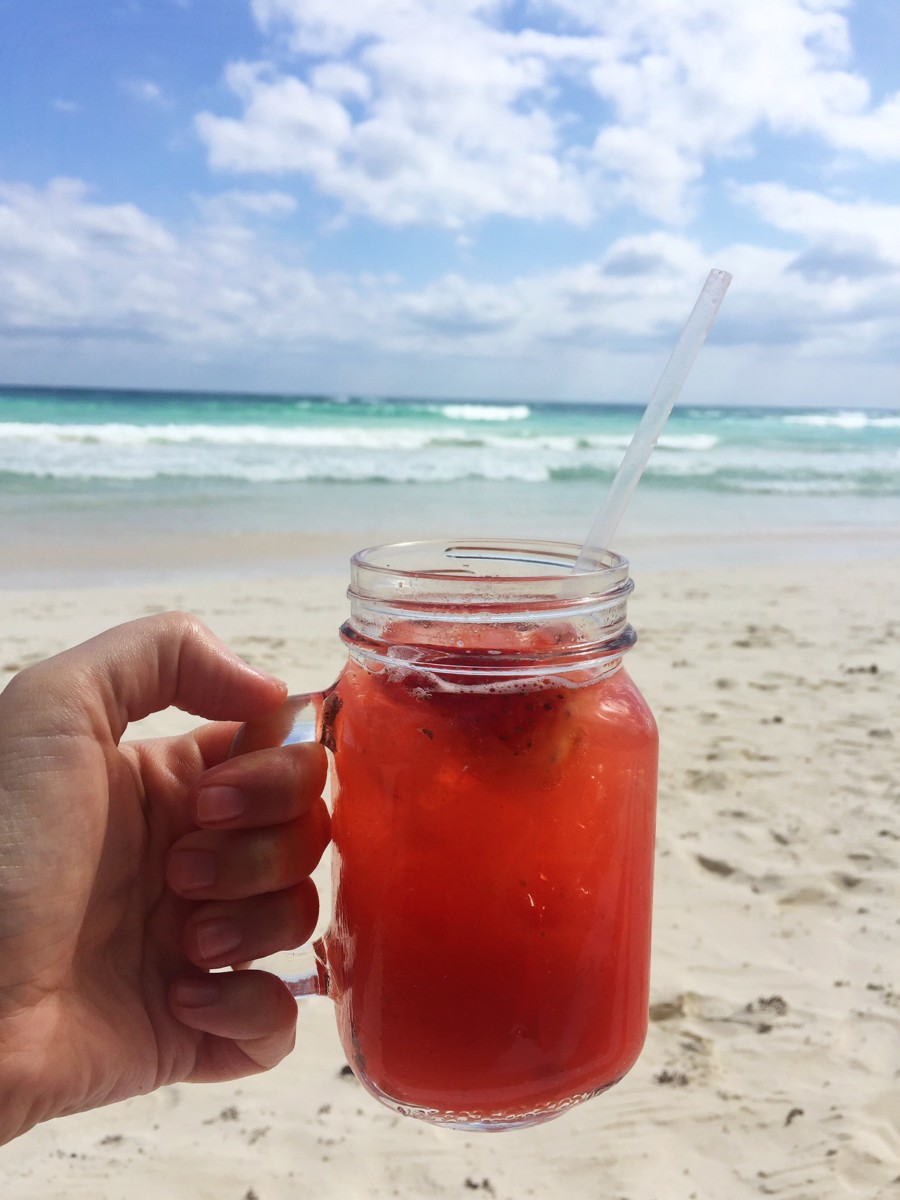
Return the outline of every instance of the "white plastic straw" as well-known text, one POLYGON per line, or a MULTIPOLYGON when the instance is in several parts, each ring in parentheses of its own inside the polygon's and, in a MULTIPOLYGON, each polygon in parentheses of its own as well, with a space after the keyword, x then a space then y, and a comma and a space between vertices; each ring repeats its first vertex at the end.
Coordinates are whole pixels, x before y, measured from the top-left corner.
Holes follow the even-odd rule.
POLYGON ((649 401, 640 423, 620 465, 573 569, 575 574, 596 569, 598 553, 610 546, 611 540, 697 356, 715 319, 732 277, 727 271, 715 269, 710 272, 686 324, 649 401))

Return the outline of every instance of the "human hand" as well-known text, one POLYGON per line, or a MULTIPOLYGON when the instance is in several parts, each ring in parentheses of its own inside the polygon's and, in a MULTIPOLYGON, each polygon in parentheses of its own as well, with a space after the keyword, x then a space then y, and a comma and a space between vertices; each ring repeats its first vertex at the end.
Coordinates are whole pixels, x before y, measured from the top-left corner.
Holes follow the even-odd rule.
POLYGON ((232 1079, 274 1066, 293 1046, 297 1009, 285 985, 264 971, 209 972, 299 944, 311 936, 319 903, 309 876, 329 839, 329 817, 321 795, 326 773, 325 751, 317 744, 264 750, 227 760, 237 723, 271 714, 285 698, 285 686, 238 659, 196 619, 180 613, 132 621, 18 674, 0 696, 0 1144, 43 1120, 112 1102, 174 1082, 232 1079), (121 743, 127 724, 172 705, 215 722, 180 737, 121 743))

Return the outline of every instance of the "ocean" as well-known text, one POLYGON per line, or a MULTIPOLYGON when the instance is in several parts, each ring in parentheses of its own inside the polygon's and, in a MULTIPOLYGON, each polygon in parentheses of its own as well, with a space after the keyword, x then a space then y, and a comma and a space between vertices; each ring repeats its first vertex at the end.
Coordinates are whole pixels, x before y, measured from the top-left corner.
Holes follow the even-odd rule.
MULTIPOLYGON (((356 539, 495 534, 582 540, 639 420, 641 409, 614 405, 482 402, 345 396, 274 396, 0 387, 0 519, 8 548, 41 538, 68 539, 91 534, 131 540, 174 532, 201 536, 298 534, 314 538, 316 550, 297 570, 331 569, 329 538, 356 539)), ((839 410, 683 407, 673 413, 621 528, 618 547, 633 557, 644 548, 652 566, 701 561, 705 552, 734 561, 771 556, 780 539, 781 562, 816 554, 889 553, 900 548, 900 412, 850 407, 839 410)))

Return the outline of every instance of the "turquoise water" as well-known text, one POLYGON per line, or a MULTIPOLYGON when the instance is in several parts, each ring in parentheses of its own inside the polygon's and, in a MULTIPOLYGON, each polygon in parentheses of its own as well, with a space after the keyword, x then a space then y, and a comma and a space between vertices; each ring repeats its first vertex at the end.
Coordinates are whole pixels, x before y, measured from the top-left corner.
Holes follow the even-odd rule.
MULTIPOLYGON (((509 404, 351 397, 210 395, 146 392, 0 388, 0 517, 9 543, 50 535, 166 533, 260 533, 406 537, 498 533, 582 539, 641 416, 640 409, 617 406, 509 404)), ((684 407, 673 414, 621 530, 623 539, 693 535, 734 541, 759 533, 806 530, 822 536, 859 529, 889 544, 900 527, 900 413, 849 407, 842 411, 684 407)))
MULTIPOLYGON (((560 486, 577 479, 609 480, 637 423, 641 410, 626 407, 575 405, 495 404, 316 397, 274 397, 0 389, 0 478, 4 486, 49 487, 60 481, 182 480, 199 484, 212 480, 254 483, 452 483, 466 480, 509 481, 560 486)), ((900 412, 687 408, 674 413, 647 470, 647 482, 656 488, 697 489, 713 493, 900 496, 900 412)))

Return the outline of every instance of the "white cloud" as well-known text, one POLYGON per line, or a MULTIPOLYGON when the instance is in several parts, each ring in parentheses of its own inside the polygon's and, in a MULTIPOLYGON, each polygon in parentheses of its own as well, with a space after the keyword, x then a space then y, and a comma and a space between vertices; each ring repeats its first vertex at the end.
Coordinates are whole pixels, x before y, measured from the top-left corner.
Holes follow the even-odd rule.
POLYGON ((405 31, 413 32, 435 20, 453 23, 484 6, 474 0, 364 0, 349 0, 337 5, 328 0, 251 0, 251 9, 261 27, 268 32, 287 25, 289 41, 295 51, 305 54, 340 55, 363 39, 382 36, 386 33, 399 39, 405 31))
POLYGON ((52 107, 57 111, 69 115, 82 111, 82 106, 77 102, 71 100, 59 98, 52 101, 52 107))
POLYGON ((152 80, 140 79, 124 80, 121 86, 126 93, 134 99, 142 103, 152 106, 164 107, 168 106, 169 102, 162 88, 152 80))
POLYGON ((278 76, 262 64, 236 63, 228 68, 227 83, 245 102, 244 118, 239 121, 204 113, 197 117, 197 130, 210 147, 210 163, 215 168, 278 174, 294 170, 308 172, 318 177, 336 171, 338 150, 350 138, 351 122, 343 106, 330 96, 315 92, 298 78, 278 76))
POLYGON ((354 356, 428 363, 433 386, 452 392, 447 371, 463 361, 483 364, 488 374, 499 371, 555 382, 558 396, 579 378, 576 366, 602 380, 601 361, 624 358, 636 362, 669 350, 712 261, 733 271, 737 279, 715 330, 721 345, 755 347, 759 363, 782 347, 795 358, 889 359, 900 335, 900 206, 864 209, 770 187, 745 196, 787 232, 797 234, 797 249, 771 250, 740 244, 709 249, 679 234, 661 232, 618 239, 595 260, 562 269, 523 273, 495 283, 476 282, 456 272, 413 287, 387 275, 316 274, 305 265, 299 252, 257 219, 289 215, 292 200, 281 193, 227 193, 200 201, 195 223, 175 231, 132 205, 100 204, 80 181, 60 179, 41 190, 25 184, 0 184, 0 333, 6 344, 39 335, 60 347, 151 341, 165 348, 166 361, 214 361, 225 355, 288 363, 301 351, 333 365, 335 344, 349 348, 354 356), (831 270, 851 238, 861 239, 869 226, 880 231, 866 252, 879 256, 879 270, 831 270))
POLYGON ((850 241, 866 247, 874 254, 900 268, 900 206, 870 201, 838 200, 819 193, 792 189, 781 183, 763 183, 734 189, 735 199, 752 207, 768 223, 781 230, 800 235, 810 243, 836 245, 850 241))
POLYGON ((268 219, 276 219, 288 216, 297 210, 297 201, 286 193, 274 190, 262 192, 234 189, 207 196, 194 195, 193 199, 200 212, 210 221, 235 223, 250 217, 258 217, 268 219))
POLYGON ((538 218, 556 216, 583 223, 589 217, 588 197, 572 166, 561 157, 554 125, 545 113, 523 101, 543 84, 543 70, 534 58, 510 59, 499 46, 472 42, 458 55, 439 26, 422 34, 416 44, 379 42, 364 50, 358 66, 326 61, 311 72, 310 82, 280 73, 262 63, 232 63, 226 80, 245 105, 240 120, 201 113, 195 123, 215 169, 278 174, 296 171, 311 175, 322 192, 339 200, 347 212, 363 214, 392 225, 429 223, 454 229, 490 214, 538 218), (342 100, 348 97, 366 103, 365 116, 355 118, 342 100))
POLYGON ((613 205, 626 204, 654 218, 678 223, 686 218, 709 162, 753 154, 753 138, 765 129, 780 137, 812 136, 830 153, 853 153, 878 161, 900 161, 900 92, 875 104, 865 78, 854 72, 845 0, 757 0, 752 4, 723 4, 718 0, 551 0, 530 9, 534 27, 508 31, 502 21, 512 6, 499 0, 252 0, 252 10, 263 32, 309 64, 295 75, 261 62, 233 64, 226 79, 244 106, 237 119, 202 113, 196 123, 214 168, 236 172, 303 173, 348 213, 361 213, 391 225, 427 223, 456 229, 491 215, 584 222, 613 205), (594 129, 585 129, 579 109, 594 94, 594 129))
POLYGON ((6 339, 43 336, 62 346, 111 339, 158 342, 186 359, 205 359, 234 350, 252 351, 273 343, 289 354, 299 345, 339 341, 361 325, 357 292, 339 278, 318 280, 304 268, 297 252, 286 242, 273 246, 246 218, 286 215, 294 202, 278 193, 249 195, 235 192, 200 202, 200 220, 184 230, 171 230, 132 205, 97 204, 82 181, 58 179, 42 190, 25 184, 0 184, 0 331, 6 339))
POLYGON ((762 341, 774 322, 780 325, 786 337, 795 339, 807 355, 847 354, 857 358, 870 354, 895 360, 900 336, 900 206, 865 202, 841 201, 772 183, 737 189, 736 198, 752 207, 766 222, 797 238, 802 247, 788 257, 777 277, 771 281, 768 323, 760 321, 763 301, 757 300, 758 313, 747 319, 745 337, 752 339, 754 326, 760 329, 762 341))
POLYGON ((315 90, 336 97, 344 97, 365 101, 371 97, 371 81, 365 73, 345 63, 337 62, 326 62, 312 71, 312 84, 315 90))

